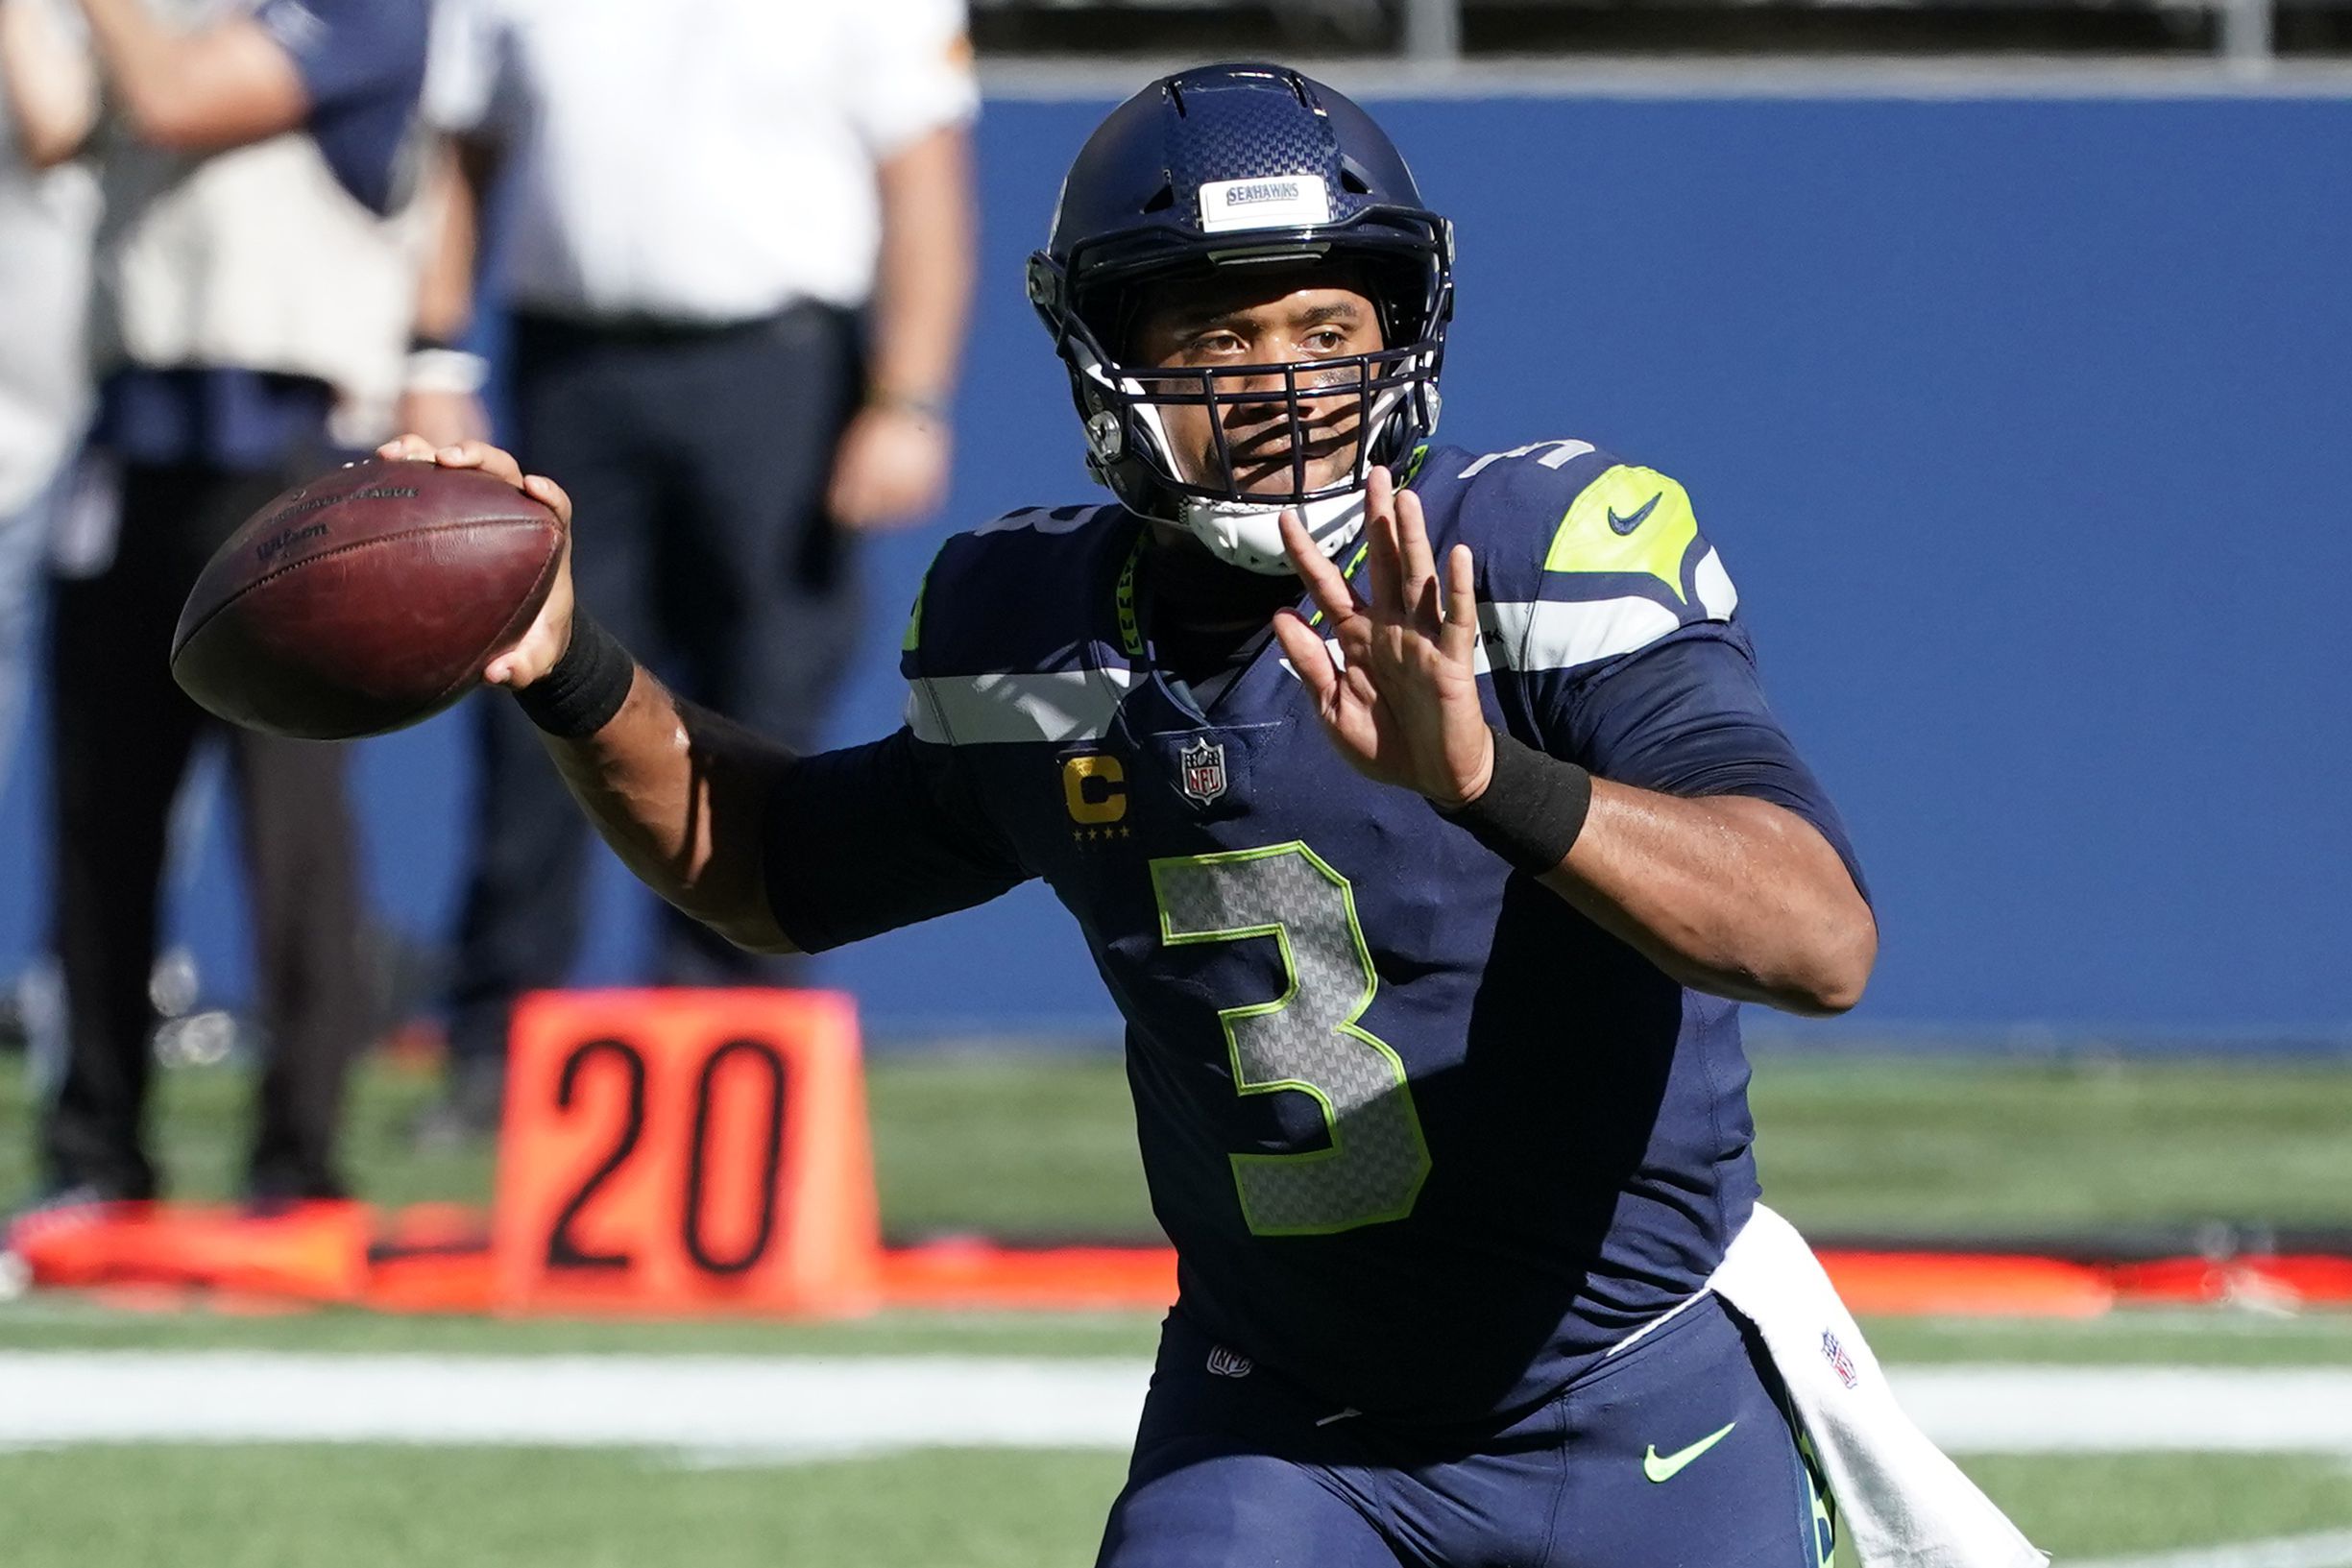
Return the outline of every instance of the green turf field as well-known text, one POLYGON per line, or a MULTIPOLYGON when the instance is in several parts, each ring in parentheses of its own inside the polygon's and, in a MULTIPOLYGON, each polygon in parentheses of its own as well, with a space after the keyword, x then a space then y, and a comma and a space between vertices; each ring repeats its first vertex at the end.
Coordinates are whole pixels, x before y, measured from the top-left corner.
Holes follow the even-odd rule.
MULTIPOLYGON (((2105 1227, 2228 1222, 2352 1228, 2352 1063, 2085 1061, 1767 1055, 1758 1066, 1754 1096, 1766 1194, 1775 1206, 1810 1232, 2094 1234, 2105 1227)), ((1115 1056, 900 1056, 875 1061, 869 1087, 885 1224, 897 1236, 968 1232, 1041 1237, 1153 1239, 1123 1071, 1115 1056)), ((400 1129, 432 1090, 429 1076, 376 1062, 362 1073, 350 1120, 349 1162, 364 1195, 385 1203, 486 1197, 492 1177, 486 1152, 416 1156, 400 1129)), ((154 1119, 163 1161, 179 1195, 216 1196, 232 1192, 244 1113, 244 1080, 233 1069, 186 1069, 164 1073, 154 1119)), ((31 1182, 30 1139, 0 1139, 0 1194, 31 1182)), ((23 1087, 12 1073, 0 1079, 0 1126, 27 1125, 23 1087)))
MULTIPOLYGON (((924 1450, 798 1461, 662 1450, 154 1442, 0 1452, 0 1505, 11 1562, 28 1568, 305 1568, 327 1562, 358 1568, 594 1568, 656 1562, 931 1568, 1085 1564, 1122 1467, 1115 1451, 924 1450)), ((1756 1093, 1767 1181, 1779 1205, 1809 1228, 2039 1234, 2211 1221, 2352 1226, 2352 1068, 2108 1063, 2085 1066, 1767 1058, 1756 1093)), ((339 1311, 270 1318, 127 1313, 79 1298, 38 1295, 0 1309, 0 1352, 297 1352, 314 1356, 750 1356, 1045 1358, 1140 1364, 1154 1339, 1149 1315, 891 1315, 842 1325, 538 1322, 387 1318, 339 1311)), ((982 1230, 1075 1237, 1150 1234, 1117 1064, 1077 1057, 1020 1061, 898 1059, 876 1064, 871 1090, 887 1224, 900 1235, 982 1230)), ((1963 1461, 2045 1546, 2073 1561, 2352 1531, 2352 1458, 2340 1453, 1985 1453, 1963 1461)), ((2352 1315, 2184 1312, 2118 1314, 2090 1323, 1888 1319, 1869 1326, 1882 1360, 1900 1367, 2292 1368, 2352 1368, 2352 1315)), ((353 1111, 352 1165, 373 1197, 480 1198, 490 1176, 483 1157, 413 1157, 397 1133, 429 1085, 379 1065, 369 1070, 353 1111)), ((158 1129, 182 1193, 220 1194, 233 1172, 242 1087, 230 1072, 182 1071, 167 1075, 158 1129)), ((0 1145, 0 1182, 26 1179, 24 1140, 0 1145)), ((2352 1563, 2307 1548, 2297 1563, 2352 1563)), ((13 1089, 0 1115, 23 1125, 13 1089)))
MULTIPOLYGON (((415 1568, 420 1563, 523 1568, 639 1568, 647 1563, 690 1563, 701 1568, 858 1565, 861 1568, 1086 1568, 1123 1465, 1112 1454, 950 1451, 776 1468, 703 1469, 625 1455, 521 1451, 165 1447, 0 1455, 0 1504, 9 1518, 11 1562, 24 1568, 203 1563, 207 1568, 415 1568)), ((1986 1458, 1968 1467, 2058 1559, 2291 1536, 2352 1527, 2352 1485, 2340 1464, 2257 1455, 2062 1459, 1986 1458)))
MULTIPOLYGON (((34 1568, 137 1568, 184 1560, 233 1568, 439 1564, 491 1568, 644 1563, 858 1563, 866 1568, 1021 1568, 1085 1561, 1122 1468, 1117 1453, 937 1450, 812 1462, 715 1461, 666 1452, 356 1446, 202 1447, 183 1443, 0 1453, 0 1517, 9 1520, 10 1561, 34 1568)), ((407 1322, 336 1312, 276 1319, 126 1315, 70 1299, 36 1299, 0 1310, 0 1349, 165 1348, 480 1354, 670 1353, 1145 1357, 1152 1336, 1147 1315, 1014 1316, 903 1314, 839 1326, 407 1322)), ((1964 1465, 2061 1560, 2352 1530, 2352 1459, 2340 1455, 1968 1455, 1964 1465)), ((1948 1320, 1871 1325, 1889 1363, 2139 1364, 2352 1365, 2352 1317, 2279 1319, 2182 1312, 2029 1327, 1948 1320)))

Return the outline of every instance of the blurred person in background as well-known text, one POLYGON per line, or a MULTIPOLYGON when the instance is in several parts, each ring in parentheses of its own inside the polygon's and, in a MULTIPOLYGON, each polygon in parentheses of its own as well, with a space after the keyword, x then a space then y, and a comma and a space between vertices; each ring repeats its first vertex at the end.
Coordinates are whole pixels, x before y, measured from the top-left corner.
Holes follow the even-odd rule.
MULTIPOLYGON (((171 805, 200 738, 219 728, 175 688, 165 657, 181 605, 205 561, 247 516, 391 411, 415 287, 413 249, 388 215, 402 204, 427 41, 425 0, 79 0, 97 90, 26 93, 77 68, 21 28, 7 38, 12 110, 42 162, 87 155, 106 199, 95 252, 89 356, 98 378, 97 408, 61 541, 50 640, 57 876, 54 935, 66 991, 67 1061, 42 1113, 43 1181, 36 1214, 155 1196, 159 1180, 142 1139, 154 1017, 149 993, 171 805)), ((343 1195, 332 1151, 347 1069, 366 1025, 356 870, 340 749, 230 730, 267 1049, 245 1183, 256 1210, 343 1195)))
MULTIPOLYGON (((0 32, 31 35, 22 52, 60 60, 55 73, 23 84, 24 91, 58 108, 0 114, 0 320, 8 323, 7 351, 0 355, 0 790, 5 790, 11 772, 43 556, 61 475, 86 411, 87 380, 83 333, 97 191, 86 168, 55 166, 56 149, 23 146, 17 125, 64 117, 92 91, 86 59, 65 44, 71 0, 8 0, 0 6, 0 32)), ((0 101, 12 97, 17 84, 0 79, 0 101)))
MULTIPOLYGON (((949 405, 972 292, 974 223, 966 128, 978 105, 960 0, 866 0, 859 5, 779 7, 769 1, 443 0, 426 110, 455 136, 454 181, 420 300, 416 375, 402 422, 441 445, 486 434, 479 364, 457 350, 472 316, 476 237, 493 181, 511 181, 501 300, 511 312, 513 445, 530 468, 599 495, 595 546, 579 557, 580 598, 688 692, 801 748, 815 745, 861 625, 855 541, 859 532, 920 519, 942 502, 950 463, 949 405)), ((449 1092, 417 1126, 421 1142, 449 1144, 490 1132, 497 1119, 509 1016, 520 992, 565 983, 580 943, 587 827, 512 704, 474 704, 480 778, 451 1005, 449 1092)), ((657 970, 669 984, 783 984, 802 973, 789 961, 747 955, 674 911, 665 923, 657 970)))

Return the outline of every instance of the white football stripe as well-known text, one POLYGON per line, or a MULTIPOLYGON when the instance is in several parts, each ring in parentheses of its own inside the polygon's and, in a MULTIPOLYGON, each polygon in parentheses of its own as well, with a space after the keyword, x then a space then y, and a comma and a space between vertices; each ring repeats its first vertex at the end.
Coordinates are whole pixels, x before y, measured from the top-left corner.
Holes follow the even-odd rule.
POLYGON ((1485 454, 1475 459, 1462 470, 1458 478, 1466 480, 1474 477, 1496 462, 1542 453, 1537 460, 1540 465, 1556 470, 1574 459, 1596 450, 1591 443, 1579 440, 1555 440, 1534 443, 1507 450, 1485 454))
POLYGON ((1736 591, 1716 551, 1710 547, 1694 570, 1694 585, 1697 598, 1711 619, 1729 622, 1738 603, 1736 591))
POLYGON ((923 677, 912 680, 905 719, 917 738, 933 743, 989 744, 1099 739, 1107 735, 1118 707, 1136 678, 1129 670, 1079 670, 1037 673, 990 673, 955 677, 923 677))
POLYGON ((1496 667, 1527 672, 1570 669, 1635 651, 1675 632, 1682 623, 1675 612, 1640 595, 1597 600, 1568 601, 1500 602, 1481 606, 1481 617, 1496 667))
POLYGON ((1017 531, 1027 531, 1049 535, 1058 535, 1074 532, 1093 519, 1100 509, 1092 506, 1075 509, 1027 509, 1010 513, 987 522, 973 530, 976 535, 986 535, 1017 531), (1054 515, 1056 510, 1072 513, 1058 518, 1054 515))

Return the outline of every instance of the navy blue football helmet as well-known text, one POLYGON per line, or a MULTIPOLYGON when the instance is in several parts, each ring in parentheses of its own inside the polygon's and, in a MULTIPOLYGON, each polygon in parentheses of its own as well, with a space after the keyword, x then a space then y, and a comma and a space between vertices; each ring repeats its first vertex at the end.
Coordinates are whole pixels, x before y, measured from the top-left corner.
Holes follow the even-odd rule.
POLYGON ((1066 365, 1093 471, 1132 512, 1187 525, 1223 558, 1262 572, 1288 571, 1273 520, 1283 507, 1297 509, 1327 554, 1353 534, 1370 466, 1401 464, 1436 424, 1446 324, 1452 312, 1452 226, 1424 206, 1411 172, 1386 134, 1348 98, 1284 66, 1242 63, 1198 67, 1157 81, 1114 110, 1086 141, 1064 181, 1048 245, 1029 260, 1028 292, 1066 365), (1383 338, 1380 351, 1283 365, 1169 369, 1127 362, 1145 288, 1228 277, 1249 266, 1331 262, 1376 304, 1383 338), (1227 410, 1287 404, 1289 485, 1259 479, 1240 490, 1224 431, 1227 410), (1179 405, 1209 407, 1223 473, 1188 477, 1176 462, 1159 410, 1179 405), (1318 421, 1357 432, 1352 471, 1320 487, 1308 486, 1309 426, 1318 421), (1354 397, 1352 420, 1330 416, 1334 399, 1354 397))

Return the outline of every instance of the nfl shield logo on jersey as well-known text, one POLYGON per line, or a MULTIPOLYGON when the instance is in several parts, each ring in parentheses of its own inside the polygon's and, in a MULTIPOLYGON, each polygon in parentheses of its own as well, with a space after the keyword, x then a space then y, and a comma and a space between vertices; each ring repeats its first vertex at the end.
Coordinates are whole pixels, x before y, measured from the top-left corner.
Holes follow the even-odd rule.
POLYGON ((1183 792, 1190 798, 1202 805, 1212 804, 1225 793, 1227 785, 1224 747, 1221 742, 1213 742, 1204 737, 1196 743, 1179 747, 1178 763, 1183 792))

